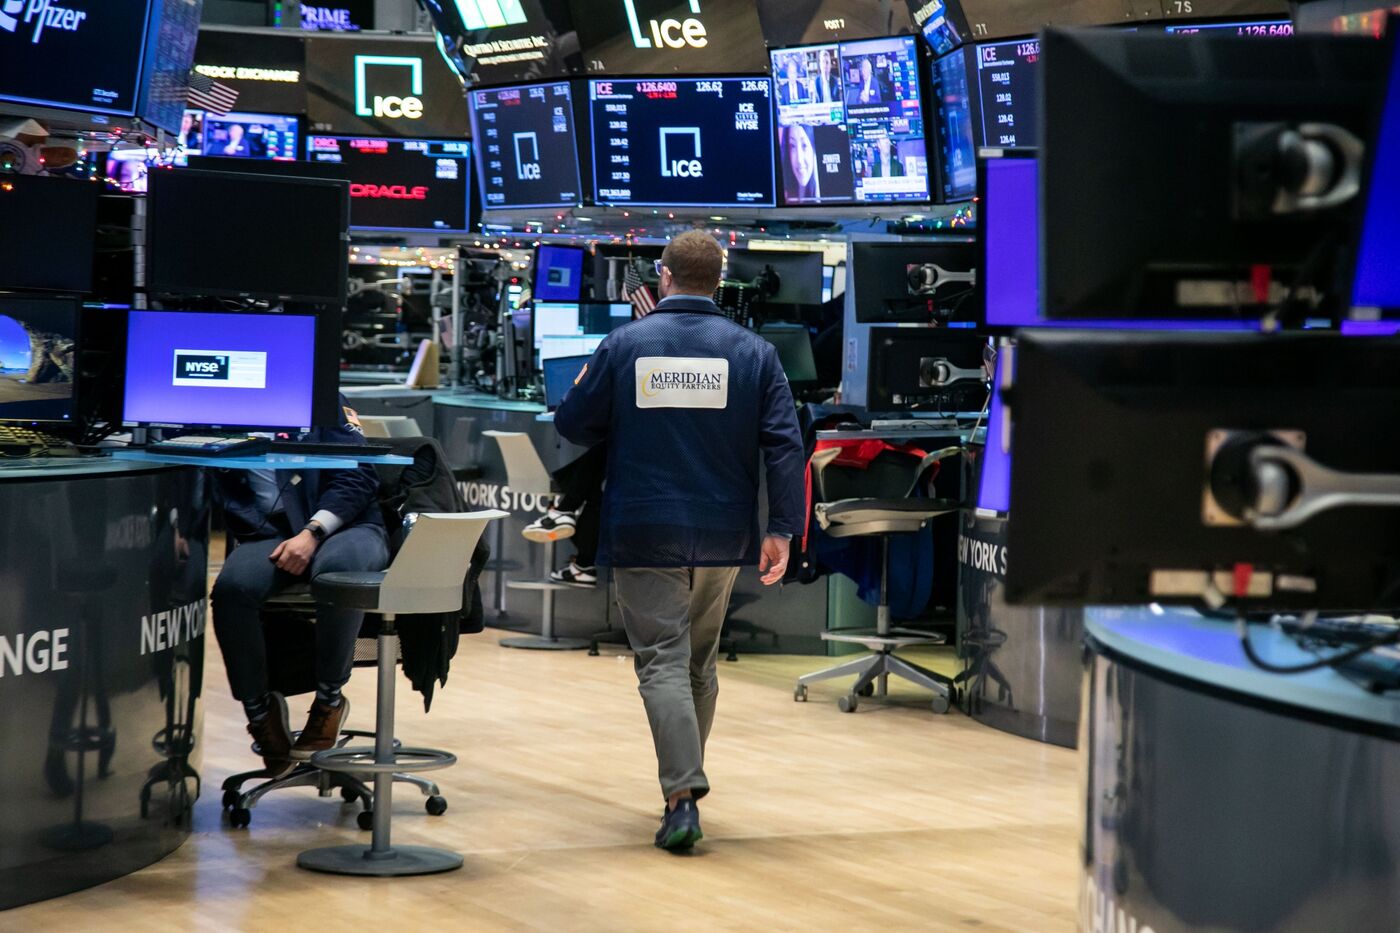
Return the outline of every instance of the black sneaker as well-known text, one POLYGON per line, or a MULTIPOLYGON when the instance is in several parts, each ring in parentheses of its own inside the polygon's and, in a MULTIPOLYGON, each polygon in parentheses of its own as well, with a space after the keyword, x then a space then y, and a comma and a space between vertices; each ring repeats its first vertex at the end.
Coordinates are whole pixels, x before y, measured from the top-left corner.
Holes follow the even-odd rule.
POLYGON ((689 798, 680 800, 674 809, 669 809, 663 814, 662 825, 655 836, 655 847, 675 852, 688 850, 704 837, 700 826, 698 808, 695 801, 689 798))
POLYGON ((550 508, 546 515, 527 526, 522 532, 523 537, 532 542, 545 543, 571 538, 575 532, 576 520, 574 514, 550 508))
POLYGON ((581 588, 592 588, 597 585, 596 567, 580 567, 576 562, 571 560, 567 566, 558 570, 551 572, 551 581, 581 588))

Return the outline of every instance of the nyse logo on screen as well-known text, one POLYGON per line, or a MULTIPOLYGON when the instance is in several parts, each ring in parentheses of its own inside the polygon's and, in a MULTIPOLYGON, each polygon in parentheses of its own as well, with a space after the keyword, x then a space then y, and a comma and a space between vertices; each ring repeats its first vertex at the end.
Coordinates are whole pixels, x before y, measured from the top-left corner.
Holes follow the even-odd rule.
POLYGON ((649 19, 645 31, 636 9, 637 0, 623 0, 635 46, 639 48, 704 48, 708 42, 705 26, 700 20, 700 0, 688 0, 688 6, 693 16, 682 21, 673 18, 649 19))
POLYGON ((423 92, 423 60, 419 57, 355 55, 356 114, 363 117, 420 119, 423 115, 424 105, 421 96, 423 92), (371 95, 368 85, 369 74, 374 74, 376 86, 382 87, 393 81, 395 86, 408 91, 387 95, 377 94, 371 95))
POLYGON ((517 179, 523 181, 534 181, 543 178, 540 163, 538 137, 535 131, 513 133, 513 140, 517 169, 517 179), (527 145, 529 151, 528 156, 526 152, 527 145))
POLYGON ((177 354, 176 360, 177 378, 228 382, 230 378, 229 356, 221 354, 177 354))
POLYGON ((22 23, 34 25, 31 42, 39 44, 46 28, 75 33, 87 17, 87 12, 65 8, 46 0, 3 0, 0 4, 0 29, 12 33, 17 32, 21 21, 18 17, 23 13, 22 23))
POLYGON ((699 127, 662 127, 660 131, 660 156, 662 176, 668 178, 703 178, 701 136, 699 127), (677 146, 677 140, 689 140, 690 159, 676 153, 678 149, 683 150, 688 147, 684 144, 677 146))

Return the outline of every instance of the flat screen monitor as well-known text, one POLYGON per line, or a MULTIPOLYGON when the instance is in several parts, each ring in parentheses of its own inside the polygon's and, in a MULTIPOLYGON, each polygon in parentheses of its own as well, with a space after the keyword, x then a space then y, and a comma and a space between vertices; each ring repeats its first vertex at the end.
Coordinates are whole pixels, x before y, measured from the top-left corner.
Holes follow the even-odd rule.
POLYGON ((778 277, 778 291, 764 301, 770 304, 788 304, 811 305, 820 304, 823 299, 823 269, 821 253, 778 250, 743 250, 731 249, 728 254, 726 278, 750 283, 769 267, 778 277))
POLYGON ((19 297, 0 295, 0 422, 72 422, 75 412, 76 360, 80 306, 76 299, 19 297))
POLYGON ((56 291, 83 294, 92 289, 97 209, 100 186, 75 179, 26 176, 0 176, 0 289, 56 291))
POLYGON ((1164 27, 1164 32, 1173 35, 1217 34, 1245 37, 1288 37, 1294 35, 1294 27, 1290 20, 1262 20, 1263 21, 1216 22, 1189 24, 1169 24, 1164 27))
POLYGON ((1017 329, 1055 327, 1154 330, 1258 330, 1258 321, 1141 319, 1080 321, 1043 318, 1041 311, 1040 272, 1039 163, 1033 150, 1006 151, 996 157, 978 160, 979 185, 978 268, 984 329, 993 333, 1009 333, 1017 329))
POLYGON ((928 264, 936 265, 948 273, 966 274, 976 268, 975 243, 943 239, 926 242, 856 242, 851 244, 851 286, 854 290, 856 320, 861 323, 932 323, 938 321, 972 323, 980 317, 970 299, 975 286, 965 281, 943 280, 933 290, 924 289, 910 279, 922 282, 921 269, 928 264))
POLYGON ((221 115, 205 113, 202 119, 202 133, 201 152, 207 155, 250 159, 295 160, 299 153, 299 119, 295 116, 237 112, 221 115))
POLYGON ((1043 33, 1042 227, 1055 233, 1043 239, 1043 303, 1047 317, 1235 317, 1273 310, 1305 288, 1327 292, 1341 276, 1339 245, 1352 233, 1359 208, 1355 198, 1313 210, 1279 211, 1286 172, 1269 167, 1281 163, 1278 127, 1328 124, 1366 138, 1385 68, 1385 48, 1372 41, 1353 37, 1301 36, 1278 42, 1202 34, 1189 41, 1162 35, 1051 29, 1043 33))
POLYGON ((837 43, 771 51, 778 124, 778 156, 783 202, 788 205, 918 201, 929 200, 928 162, 925 139, 919 61, 915 36, 900 36, 884 39, 837 43))
POLYGON ((602 79, 589 81, 595 199, 601 204, 618 205, 700 207, 772 207, 775 202, 771 106, 772 82, 766 77, 741 78, 670 78, 635 80, 602 79))
POLYGON ((975 127, 978 121, 967 62, 968 48, 963 46, 933 62, 933 89, 937 106, 936 129, 943 201, 949 203, 970 200, 976 193, 976 156, 975 127))
POLYGON ((572 336, 550 336, 541 341, 538 351, 538 359, 541 365, 550 360, 562 357, 581 356, 588 356, 597 350, 606 335, 588 334, 572 336))
POLYGON ((463 141, 333 136, 314 134, 308 137, 307 157, 312 163, 334 165, 350 181, 350 223, 352 229, 399 232, 466 233, 470 227, 470 142, 463 141))
POLYGON ((23 105, 58 108, 121 117, 136 115, 143 65, 148 50, 146 40, 150 0, 65 0, 61 3, 8 0, 0 5, 0 100, 23 105))
POLYGON ((575 303, 535 302, 533 310, 533 337, 534 347, 537 352, 546 339, 561 337, 580 337, 585 333, 580 321, 580 305, 575 303))
POLYGON ((190 169, 155 172, 150 179, 147 228, 147 288, 157 294, 187 294, 310 302, 340 307, 345 303, 348 269, 348 186, 345 182, 243 173, 218 173, 190 169))
POLYGON ((469 98, 480 183, 484 209, 557 207, 582 204, 578 145, 575 132, 571 84, 566 82, 471 91, 469 98))
POLYGON ((145 194, 148 189, 148 177, 150 172, 174 163, 163 151, 154 149, 136 148, 115 150, 104 153, 94 153, 93 157, 101 167, 100 174, 108 191, 130 194, 145 194))
POLYGON ((1011 458, 1009 431, 1001 389, 1003 367, 1008 359, 1005 355, 998 355, 991 392, 986 430, 986 442, 983 450, 978 484, 977 509, 988 512, 1007 513, 1010 508, 1011 458))
POLYGON ((191 155, 186 158, 187 167, 201 171, 226 172, 344 181, 348 184, 350 180, 349 173, 341 163, 303 160, 288 161, 280 160, 250 160, 216 156, 191 155))
POLYGON ((581 248, 560 246, 545 244, 537 248, 535 257, 532 294, 535 302, 578 302, 582 292, 585 251, 581 248))
POLYGON ((935 55, 940 56, 946 54, 963 41, 956 25, 944 0, 929 0, 916 5, 910 4, 916 21, 921 20, 920 30, 935 55))
POLYGON ((542 364, 545 399, 548 410, 553 411, 557 409, 578 378, 583 368, 592 357, 588 355, 553 357, 542 364))
POLYGON ((129 313, 122 424, 136 426, 306 430, 315 424, 317 388, 317 319, 315 315, 134 310, 129 313))
MULTIPOLYGON (((189 0, 153 0, 141 90, 138 100, 138 113, 143 120, 171 134, 179 130, 188 94, 188 83, 199 33, 202 6, 189 0)), ((51 0, 50 7, 57 5, 51 0)))
POLYGON ((811 384, 817 382, 818 376, 812 346, 811 334, 805 326, 796 324, 767 324, 757 334, 774 346, 787 379, 791 384, 811 384))
POLYGON ((1391 49, 1391 62, 1378 125, 1373 135, 1363 205, 1363 214, 1351 301, 1354 307, 1370 307, 1394 310, 1400 309, 1400 226, 1400 122, 1400 28, 1392 17, 1392 35, 1387 41, 1391 49))
POLYGON ((981 129, 979 142, 984 146, 1002 148, 1027 148, 1037 146, 1037 101, 1040 70, 1040 42, 1034 38, 979 44, 974 48, 981 129))

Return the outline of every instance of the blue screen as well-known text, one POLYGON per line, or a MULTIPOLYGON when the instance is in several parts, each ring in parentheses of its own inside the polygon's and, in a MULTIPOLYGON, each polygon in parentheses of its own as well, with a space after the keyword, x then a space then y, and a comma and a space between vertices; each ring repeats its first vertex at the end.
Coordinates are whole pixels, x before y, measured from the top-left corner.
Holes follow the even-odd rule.
POLYGON ((985 324, 989 327, 1012 328, 1035 327, 1061 327, 1087 329, 1226 331, 1259 329, 1259 322, 1235 321, 1144 319, 1104 320, 1046 320, 1041 315, 1039 276, 1040 253, 1038 199, 1038 160, 1033 158, 986 159, 986 195, 979 207, 982 217, 979 235, 984 238, 985 324))
POLYGON ((597 79, 589 82, 595 200, 600 204, 717 207, 774 206, 775 198, 772 116, 772 81, 765 78, 726 78, 597 79))
POLYGON ((1375 141, 1375 149, 1365 204, 1365 216, 1359 248, 1352 302, 1357 307, 1400 308, 1400 220, 1400 120, 1400 42, 1396 42, 1397 52, 1392 64, 1379 133, 1375 141))
POLYGON ((533 297, 536 302, 577 302, 581 294, 584 252, 578 249, 545 245, 541 245, 536 252, 533 297))
POLYGON ((1011 465, 1009 447, 1009 436, 1004 438, 1005 424, 1005 415, 1000 389, 1004 356, 999 356, 996 365, 979 486, 977 508, 988 511, 1009 512, 1011 465))
POLYGON ((562 402, 569 389, 573 386, 582 369, 590 360, 590 356, 569 356, 543 360, 542 365, 546 406, 551 411, 557 408, 562 402))

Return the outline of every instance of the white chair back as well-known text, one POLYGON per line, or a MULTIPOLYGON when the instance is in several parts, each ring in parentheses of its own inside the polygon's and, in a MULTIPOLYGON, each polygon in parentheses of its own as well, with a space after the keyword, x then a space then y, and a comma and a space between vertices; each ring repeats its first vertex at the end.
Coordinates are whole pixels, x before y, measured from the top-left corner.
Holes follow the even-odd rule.
POLYGON ((366 437, 381 438, 412 437, 420 437, 424 436, 415 418, 408 416, 370 416, 360 415, 361 425, 366 437))
POLYGON ((462 608, 463 585, 473 552, 488 522, 508 516, 499 509, 467 513, 421 513, 385 575, 379 594, 379 612, 397 614, 454 612, 462 608))
POLYGON ((505 464, 509 485, 512 491, 529 495, 548 495, 553 491, 550 476, 527 434, 519 432, 504 432, 489 430, 482 435, 494 438, 498 444, 505 464))

